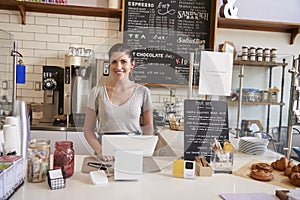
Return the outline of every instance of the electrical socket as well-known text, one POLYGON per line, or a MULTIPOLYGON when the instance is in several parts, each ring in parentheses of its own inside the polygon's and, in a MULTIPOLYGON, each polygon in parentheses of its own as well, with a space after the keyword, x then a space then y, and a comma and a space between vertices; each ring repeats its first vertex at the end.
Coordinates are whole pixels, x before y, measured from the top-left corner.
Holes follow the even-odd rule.
POLYGON ((170 96, 173 97, 177 94, 174 93, 176 93, 176 89, 174 88, 170 88, 170 96))
POLYGON ((34 82, 34 87, 35 91, 40 91, 41 89, 41 82, 34 82))

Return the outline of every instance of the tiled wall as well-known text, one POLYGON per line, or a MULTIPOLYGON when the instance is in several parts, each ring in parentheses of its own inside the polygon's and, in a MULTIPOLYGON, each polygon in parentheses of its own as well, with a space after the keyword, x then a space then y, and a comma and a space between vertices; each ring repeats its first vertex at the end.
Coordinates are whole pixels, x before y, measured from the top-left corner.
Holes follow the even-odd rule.
MULTIPOLYGON (((39 103, 43 102, 43 90, 35 90, 36 83, 41 83, 42 79, 42 65, 64 66, 64 56, 70 46, 89 48, 95 50, 96 53, 106 53, 110 46, 120 40, 119 23, 119 19, 104 18, 54 14, 26 12, 26 25, 22 25, 19 11, 12 11, 0 10, 0 29, 4 30, 14 35, 14 39, 18 42, 19 50, 23 56, 23 61, 27 68, 26 84, 17 84, 17 99, 21 99, 30 102, 39 103)), ((177 97, 181 102, 187 95, 187 89, 177 88, 175 97, 171 98, 169 88, 151 88, 153 100, 155 107, 161 107, 161 102, 166 99, 174 101, 177 97)))

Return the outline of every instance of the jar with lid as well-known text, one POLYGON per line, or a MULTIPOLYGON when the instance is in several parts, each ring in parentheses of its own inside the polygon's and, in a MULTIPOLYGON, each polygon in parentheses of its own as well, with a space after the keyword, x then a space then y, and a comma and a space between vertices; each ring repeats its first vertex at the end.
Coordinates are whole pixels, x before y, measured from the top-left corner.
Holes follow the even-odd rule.
POLYGON ((56 141, 55 145, 55 149, 53 155, 53 169, 62 169, 65 175, 65 178, 71 177, 73 175, 74 171, 74 157, 73 142, 69 141, 56 141))
POLYGON ((49 169, 50 165, 50 140, 42 139, 33 139, 28 143, 27 160, 27 178, 28 182, 42 182, 47 180, 47 173, 49 169))

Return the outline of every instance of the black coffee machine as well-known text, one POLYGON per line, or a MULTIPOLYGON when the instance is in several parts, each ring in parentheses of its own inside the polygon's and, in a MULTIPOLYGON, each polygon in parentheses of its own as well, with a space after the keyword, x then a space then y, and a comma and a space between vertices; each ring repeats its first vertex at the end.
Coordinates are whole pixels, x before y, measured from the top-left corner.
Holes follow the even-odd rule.
POLYGON ((53 118, 53 116, 58 115, 63 115, 64 109, 63 107, 64 103, 64 69, 60 67, 56 66, 43 66, 43 79, 44 101, 44 118, 53 118))

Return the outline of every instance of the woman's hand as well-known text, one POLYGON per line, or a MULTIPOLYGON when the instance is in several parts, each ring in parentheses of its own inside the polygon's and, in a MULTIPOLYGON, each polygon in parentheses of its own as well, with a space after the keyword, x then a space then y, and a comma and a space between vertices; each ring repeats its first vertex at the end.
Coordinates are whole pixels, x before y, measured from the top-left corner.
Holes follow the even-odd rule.
POLYGON ((102 153, 97 153, 97 157, 101 160, 106 162, 109 161, 114 161, 114 156, 103 156, 102 153))

